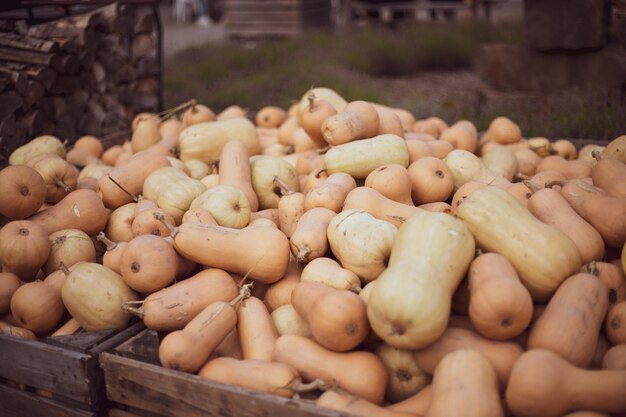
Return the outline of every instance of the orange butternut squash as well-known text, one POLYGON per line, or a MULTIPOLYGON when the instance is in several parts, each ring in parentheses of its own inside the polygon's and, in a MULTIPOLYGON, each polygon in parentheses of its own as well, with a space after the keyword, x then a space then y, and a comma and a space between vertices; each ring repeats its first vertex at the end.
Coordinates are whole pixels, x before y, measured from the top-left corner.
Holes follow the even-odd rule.
POLYGON ((344 210, 354 209, 366 211, 378 219, 386 221, 391 223, 398 227, 411 216, 424 210, 410 205, 399 203, 384 196, 374 189, 367 187, 358 187, 348 193, 344 202, 344 210))
POLYGON ((432 399, 426 417, 467 416, 478 416, 503 417, 504 413, 499 396, 496 373, 490 361, 478 351, 461 349, 451 353, 445 356, 438 365, 434 373, 432 387, 432 399))
POLYGON ((374 189, 387 198, 403 204, 414 205, 411 197, 412 177, 405 167, 397 164, 388 164, 380 167, 373 171, 366 177, 364 185, 374 189))
POLYGON ((321 127, 322 134, 326 142, 334 146, 341 145, 357 139, 371 138, 377 135, 379 124, 379 118, 378 113, 374 107, 369 103, 362 101, 355 101, 347 104, 343 110, 339 113, 326 118, 321 127))
POLYGON ((265 106, 258 111, 255 118, 256 124, 257 126, 271 128, 279 127, 287 118, 287 112, 283 109, 276 106, 265 106))
POLYGON ((532 299, 528 291, 522 284, 514 268, 506 258, 496 253, 487 253, 477 257, 472 263, 469 270, 469 286, 470 292, 469 315, 472 324, 481 335, 490 339, 501 340, 510 339, 519 335, 527 328, 531 321, 533 308, 532 299))
POLYGON ((424 388, 430 381, 430 376, 425 373, 419 366, 416 361, 412 352, 395 348, 382 343, 376 350, 377 355, 385 365, 388 371, 389 379, 385 396, 387 400, 394 402, 398 402, 406 399, 416 394, 424 388))
POLYGON ((91 236, 103 231, 107 222, 108 217, 108 213, 102 201, 94 191, 85 189, 74 191, 66 196, 65 198, 55 205, 39 212, 29 218, 29 220, 39 225, 49 234, 53 233, 59 230, 72 228, 81 230, 91 236))
POLYGON ((0 262, 3 272, 10 272, 15 274, 23 281, 28 282, 34 280, 40 268, 46 264, 50 251, 50 246, 46 230, 36 223, 28 220, 17 220, 9 223, 0 229, 0 262))
POLYGON ((622 162, 622 163, 626 163, 626 135, 623 135, 610 142, 602 152, 601 156, 604 158, 609 158, 616 159, 622 162))
POLYGON ((523 349, 515 343, 509 342, 490 340, 480 336, 472 331, 460 328, 448 328, 436 342, 420 350, 414 352, 417 363, 425 372, 432 374, 442 359, 451 352, 464 349, 470 349, 478 351, 490 361, 496 372, 501 387, 505 387, 514 364, 523 352, 523 349))
POLYGON ((606 352, 602 360, 602 368, 605 369, 626 370, 626 344, 620 344, 612 347, 606 352))
POLYGON ((386 408, 395 412, 401 412, 412 413, 421 416, 425 415, 430 405, 432 398, 432 384, 429 384, 422 389, 416 394, 404 400, 388 406, 386 408))
POLYGON ((270 312, 271 312, 280 307, 291 303, 291 296, 293 289, 300 281, 302 269, 297 261, 292 257, 289 262, 288 269, 284 277, 269 286, 264 296, 264 301, 270 312))
POLYGON ((47 281, 35 281, 23 285, 16 290, 11 299, 11 311, 18 325, 39 335, 48 334, 60 321, 65 310, 61 296, 61 288, 54 285, 50 285, 47 281))
POLYGON ((492 120, 485 135, 491 141, 501 144, 510 144, 518 142, 521 140, 521 130, 519 126, 509 118, 500 116, 492 120))
POLYGON ((41 175, 32 168, 24 165, 19 165, 15 166, 10 166, 0 170, 0 215, 13 219, 23 219, 28 217, 37 212, 43 204, 46 196, 46 185, 41 175))
POLYGON ((336 213, 329 209, 325 208, 313 208, 302 215, 293 233, 289 242, 292 254, 295 256, 298 262, 305 263, 309 262, 314 259, 324 256, 328 250, 329 246, 326 232, 330 222, 336 213))
POLYGON ((546 349, 555 352, 574 365, 585 367, 589 366, 594 356, 599 333, 609 305, 606 287, 598 278, 590 274, 578 273, 563 282, 549 302, 545 311, 533 325, 529 335, 528 344, 529 349, 546 349))
POLYGON ((40 174, 46 185, 46 194, 45 201, 52 203, 57 203, 76 188, 78 177, 78 170, 72 165, 57 155, 45 154, 36 157, 26 162, 26 165, 32 168, 40 174))
POLYGON ((624 396, 624 387, 626 387, 626 371, 620 370, 586 370, 572 365, 558 355, 550 351, 541 349, 532 349, 523 354, 514 365, 506 392, 506 401, 509 408, 516 416, 525 417, 555 417, 562 416, 570 411, 585 410, 612 413, 623 413, 626 408, 626 396, 624 396))
POLYGON ((454 181, 452 173, 446 164, 438 158, 432 157, 424 157, 410 164, 408 171, 411 183, 411 195, 413 203, 417 205, 446 201, 451 194, 454 188, 454 181))
POLYGON ((358 276, 353 272, 347 269, 341 267, 339 263, 332 259, 324 257, 314 259, 303 268, 301 276, 301 281, 306 282, 315 282, 327 285, 336 289, 353 291, 357 293, 361 292, 361 283, 358 276))
POLYGON ((47 262, 42 268, 44 273, 48 275, 55 271, 61 269, 61 263, 68 267, 80 262, 96 262, 96 250, 91 239, 87 234, 80 230, 74 229, 63 229, 49 235, 50 251, 47 262))
POLYGON ((622 301, 622 302, 615 304, 609 311, 606 317, 605 327, 605 331, 608 339, 613 345, 626 344, 626 301, 622 301))
POLYGON ((610 195, 614 197, 626 198, 626 163, 620 162, 619 160, 610 158, 600 158, 591 170, 591 176, 594 185, 603 189, 610 195))
POLYGON ((388 378, 387 371, 383 363, 371 352, 358 351, 343 353, 329 351, 315 342, 304 337, 292 335, 284 335, 277 339, 273 357, 275 361, 287 364, 295 368, 304 380, 312 381, 318 378, 330 383, 335 383, 340 387, 356 395, 376 404, 380 404, 383 399, 388 378))
POLYGON ((395 412, 381 407, 358 396, 345 392, 340 392, 333 390, 327 390, 316 401, 317 406, 334 410, 354 416, 365 417, 415 417, 414 413, 395 412))
POLYGON ((323 147, 328 145, 322 133, 322 126, 326 119, 337 114, 337 111, 332 104, 325 100, 317 98, 314 92, 309 92, 307 95, 308 102, 305 108, 299 113, 298 120, 302 127, 316 145, 316 147, 323 147))
POLYGON ((216 115, 211 109, 204 105, 200 104, 195 104, 190 108, 185 111, 182 117, 182 122, 184 126, 190 126, 199 123, 207 122, 211 122, 216 119, 216 115))
POLYGON ((121 275, 121 258, 124 251, 127 245, 127 242, 114 242, 107 238, 107 236, 101 231, 97 236, 97 240, 103 243, 106 247, 106 251, 102 258, 102 264, 108 268, 121 275))
POLYGON ((121 257, 120 272, 125 283, 134 290, 141 293, 151 293, 160 290, 169 284, 175 279, 177 270, 179 265, 178 257, 172 245, 162 238, 154 235, 143 235, 135 238, 128 243, 121 257))
POLYGON ((579 251, 582 263, 586 264, 594 260, 598 261, 603 258, 605 250, 604 242, 597 230, 577 214, 564 197, 558 192, 552 189, 544 188, 537 191, 530 197, 528 207, 529 211, 537 218, 543 222, 558 229, 567 235, 576 245, 579 251))
POLYGON ((134 220, 135 210, 137 203, 129 203, 118 208, 112 211, 106 226, 105 232, 110 239, 115 242, 130 241, 134 236, 132 229, 132 224, 134 220))
POLYGON ((275 327, 279 335, 291 334, 305 337, 312 338, 310 328, 307 322, 294 308, 292 304, 285 304, 272 311, 271 317, 275 327))
POLYGON ((341 352, 351 350, 361 343, 367 335, 369 328, 367 321, 366 304, 360 297, 351 291, 343 290, 338 290, 320 283, 302 282, 294 287, 291 299, 291 303, 296 311, 308 322, 313 337, 319 344, 328 349, 341 352))
POLYGON ((461 127, 457 127, 453 126, 441 132, 439 140, 451 143, 455 149, 462 149, 472 153, 476 152, 477 146, 477 139, 476 135, 466 129, 461 127))
POLYGON ((233 186, 241 190, 247 197, 250 205, 250 209, 253 213, 258 210, 259 202, 252 186, 249 157, 248 149, 244 143, 238 140, 233 140, 225 143, 220 154, 219 177, 219 183, 233 186))
POLYGON ((10 304, 11 298, 15 292, 20 286, 21 282, 18 276, 13 273, 7 272, 0 272, 0 314, 7 313, 10 309, 10 304))

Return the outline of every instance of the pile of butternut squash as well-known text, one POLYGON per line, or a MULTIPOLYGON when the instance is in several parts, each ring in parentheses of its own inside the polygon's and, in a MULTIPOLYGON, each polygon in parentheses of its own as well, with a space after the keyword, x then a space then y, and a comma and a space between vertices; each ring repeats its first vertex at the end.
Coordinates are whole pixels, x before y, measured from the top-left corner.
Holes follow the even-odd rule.
POLYGON ((626 415, 626 136, 578 150, 570 141, 523 137, 521 127, 506 117, 496 118, 481 136, 472 122, 460 120, 450 125, 435 117, 417 121, 409 111, 363 101, 347 102, 333 89, 313 88, 288 110, 269 105, 250 119, 246 110, 233 105, 218 114, 194 101, 166 113, 136 115, 128 142, 105 150, 98 138, 82 136, 69 151, 55 136, 40 136, 15 151, 0 175, 0 332, 26 338, 125 327, 133 315, 162 335, 158 355, 163 366, 220 382, 284 397, 299 395, 322 406, 359 416, 503 416, 538 417, 626 415))

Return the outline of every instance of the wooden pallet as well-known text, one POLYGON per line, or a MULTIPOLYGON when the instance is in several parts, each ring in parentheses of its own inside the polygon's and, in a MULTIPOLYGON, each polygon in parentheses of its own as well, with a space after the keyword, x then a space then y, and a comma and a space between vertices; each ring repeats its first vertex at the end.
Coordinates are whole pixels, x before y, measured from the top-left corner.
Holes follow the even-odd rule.
POLYGON ((118 405, 111 411, 111 417, 147 416, 152 417, 221 417, 225 416, 242 417, 280 416, 299 417, 346 417, 346 414, 318 407, 310 400, 290 399, 206 380, 194 375, 161 367, 158 361, 158 334, 151 330, 145 330, 108 353, 101 353, 100 362, 104 370, 107 397, 118 405))
POLYGON ((331 0, 226 0, 224 17, 226 29, 230 37, 235 38, 284 37, 300 34, 303 28, 316 27, 328 27, 331 23, 331 0))
POLYGON ((139 321, 122 331, 84 332, 68 336, 50 337, 35 341, 20 339, 0 334, 0 413, 0 417, 42 417, 57 416, 80 417, 94 416, 105 410, 108 406, 104 390, 104 377, 98 362, 99 354, 113 348, 144 329, 143 322, 139 321))

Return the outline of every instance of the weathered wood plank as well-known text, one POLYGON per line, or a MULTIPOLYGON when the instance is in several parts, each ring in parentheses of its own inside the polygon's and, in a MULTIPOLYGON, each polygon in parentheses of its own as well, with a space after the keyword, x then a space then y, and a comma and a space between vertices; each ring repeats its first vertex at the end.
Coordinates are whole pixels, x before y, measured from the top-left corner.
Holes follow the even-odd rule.
POLYGON ((153 330, 146 329, 133 337, 129 339, 115 348, 115 352, 125 357, 139 360, 143 362, 151 363, 156 365, 160 365, 158 356, 159 338, 157 332, 153 330))
POLYGON ((38 388, 50 391, 83 403, 89 404, 95 402, 96 398, 91 398, 88 383, 92 376, 88 374, 87 362, 89 358, 88 355, 49 345, 36 341, 23 340, 0 335, 0 376, 15 381, 38 388))
POLYGON ((0 384, 0 416, 5 417, 96 417, 96 413, 87 411, 79 410, 65 405, 59 402, 42 397, 29 392, 10 387, 4 384, 0 384))
POLYGON ((105 375, 107 395, 110 400, 136 408, 168 417, 205 417, 209 416, 232 417, 268 417, 273 416, 308 417, 338 417, 347 415, 330 410, 321 408, 308 401, 288 399, 202 379, 196 376, 104 352, 99 359, 105 375))

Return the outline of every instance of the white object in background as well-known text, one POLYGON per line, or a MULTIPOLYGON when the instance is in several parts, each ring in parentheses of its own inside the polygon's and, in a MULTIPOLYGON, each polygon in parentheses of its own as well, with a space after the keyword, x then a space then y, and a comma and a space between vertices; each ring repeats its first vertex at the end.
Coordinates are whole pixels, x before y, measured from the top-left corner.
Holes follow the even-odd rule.
POLYGON ((188 17, 198 16, 200 14, 201 6, 198 0, 174 0, 173 9, 173 16, 177 23, 184 23, 188 21, 188 17), (188 14, 188 8, 191 12, 191 14, 188 14))

